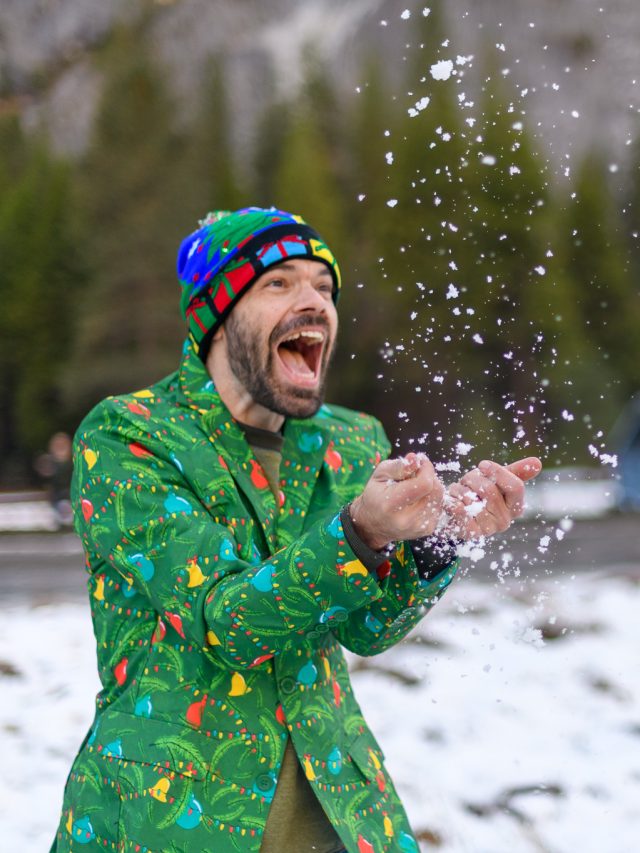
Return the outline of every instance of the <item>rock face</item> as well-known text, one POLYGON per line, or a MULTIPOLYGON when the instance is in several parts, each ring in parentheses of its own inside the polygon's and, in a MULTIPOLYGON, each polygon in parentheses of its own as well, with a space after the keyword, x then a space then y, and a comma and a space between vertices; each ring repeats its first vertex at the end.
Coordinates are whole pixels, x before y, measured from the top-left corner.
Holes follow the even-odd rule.
MULTIPOLYGON (((327 72, 349 92, 361 81, 361 58, 366 54, 378 57, 385 74, 397 83, 406 66, 406 48, 428 0, 277 0, 2 0, 0 7, 0 108, 19 109, 27 126, 46 126, 57 150, 77 155, 86 145, 102 82, 91 56, 119 21, 139 20, 187 113, 195 102, 205 63, 213 54, 224 54, 234 107, 235 133, 240 138, 250 134, 253 120, 270 100, 294 95, 301 78, 302 57, 309 48, 326 66, 327 72)), ((635 0, 544 0, 446 0, 446 39, 439 58, 473 54, 476 60, 464 70, 467 94, 479 90, 485 57, 497 72, 507 75, 521 93, 515 108, 526 112, 530 122, 545 139, 559 173, 587 142, 599 142, 613 162, 624 162, 631 138, 640 134, 637 49, 640 38, 640 4, 635 0)), ((425 56, 425 75, 434 58, 425 56)))

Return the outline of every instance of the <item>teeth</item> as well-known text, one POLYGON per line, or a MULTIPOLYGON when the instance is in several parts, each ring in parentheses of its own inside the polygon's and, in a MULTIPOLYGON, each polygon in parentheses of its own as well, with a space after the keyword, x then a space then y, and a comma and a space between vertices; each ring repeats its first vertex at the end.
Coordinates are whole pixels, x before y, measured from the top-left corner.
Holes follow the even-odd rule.
POLYGON ((314 341, 324 341, 324 333, 317 331, 304 331, 302 332, 298 332, 291 335, 284 339, 283 342, 296 340, 302 338, 306 338, 310 339, 314 341))

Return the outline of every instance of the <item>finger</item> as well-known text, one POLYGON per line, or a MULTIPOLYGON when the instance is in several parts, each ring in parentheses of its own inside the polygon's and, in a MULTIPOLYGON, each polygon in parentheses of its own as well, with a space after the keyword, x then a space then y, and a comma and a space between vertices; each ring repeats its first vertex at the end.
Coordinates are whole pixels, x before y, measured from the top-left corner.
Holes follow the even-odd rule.
POLYGON ((479 464, 478 469, 483 475, 496 485, 504 497, 504 500, 509 510, 513 516, 519 515, 523 512, 524 506, 524 484, 523 480, 510 470, 508 466, 503 466, 496 463, 485 460, 479 464))
POLYGON ((421 500, 425 498, 429 498, 437 500, 439 495, 441 501, 444 490, 444 487, 436 472, 434 467, 426 455, 422 454, 418 454, 416 458, 416 463, 418 467, 413 477, 400 484, 396 487, 405 499, 412 503, 421 500))
POLYGON ((520 479, 525 482, 536 477, 542 469, 542 461, 536 457, 528 457, 509 464, 505 466, 510 472, 514 474, 520 479))
POLYGON ((477 493, 461 483, 456 482, 450 485, 447 490, 447 494, 449 495, 464 506, 467 506, 479 499, 477 493))
POLYGON ((407 456, 384 460, 376 468, 374 474, 376 478, 380 480, 390 480, 398 482, 414 477, 419 467, 418 458, 416 454, 407 454, 407 456))

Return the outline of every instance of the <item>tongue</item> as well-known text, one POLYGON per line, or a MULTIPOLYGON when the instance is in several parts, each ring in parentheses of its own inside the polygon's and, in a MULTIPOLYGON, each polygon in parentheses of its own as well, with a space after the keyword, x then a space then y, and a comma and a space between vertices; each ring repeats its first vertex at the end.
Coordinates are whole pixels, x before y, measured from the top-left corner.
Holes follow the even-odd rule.
POLYGON ((292 372, 307 377, 315 375, 308 365, 303 356, 300 352, 283 347, 279 347, 279 354, 281 359, 292 372))

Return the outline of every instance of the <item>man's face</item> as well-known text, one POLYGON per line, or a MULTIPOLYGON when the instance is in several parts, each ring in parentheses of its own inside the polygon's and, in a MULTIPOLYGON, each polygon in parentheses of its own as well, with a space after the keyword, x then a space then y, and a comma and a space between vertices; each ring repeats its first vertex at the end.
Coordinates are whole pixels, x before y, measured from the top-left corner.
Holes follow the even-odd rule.
POLYGON ((337 314, 333 298, 333 279, 327 266, 319 261, 304 259, 291 259, 271 268, 260 276, 232 310, 223 327, 230 370, 254 401, 272 412, 288 417, 305 418, 315 414, 323 402, 328 364, 334 351, 337 328, 337 314))

